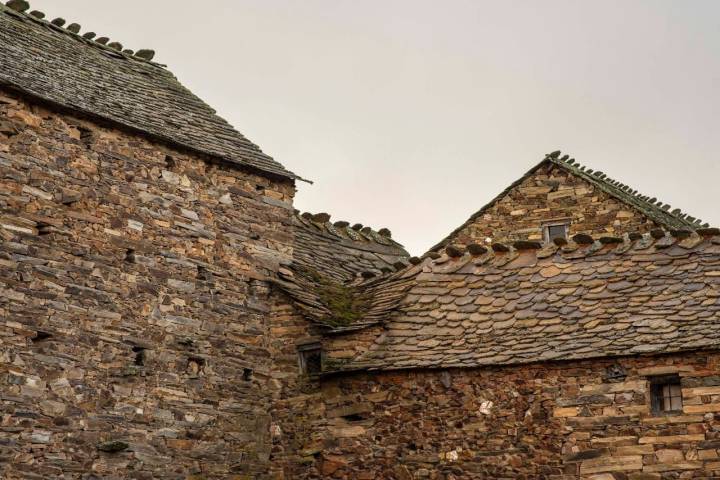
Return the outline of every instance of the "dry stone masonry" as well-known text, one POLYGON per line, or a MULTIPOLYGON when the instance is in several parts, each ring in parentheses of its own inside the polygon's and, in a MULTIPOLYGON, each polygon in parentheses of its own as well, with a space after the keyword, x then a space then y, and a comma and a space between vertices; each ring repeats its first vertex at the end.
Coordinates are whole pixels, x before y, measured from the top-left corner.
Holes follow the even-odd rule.
POLYGON ((521 240, 544 241, 543 227, 547 225, 566 224, 570 235, 579 234, 622 236, 626 232, 646 232, 658 226, 674 229, 687 229, 700 228, 703 222, 653 198, 645 196, 618 182, 607 177, 604 173, 586 168, 567 156, 560 156, 560 152, 553 152, 476 213, 467 221, 431 250, 438 251, 451 244, 488 243, 521 240))
POLYGON ((297 177, 232 127, 156 62, 152 50, 133 51, 61 18, 48 21, 24 0, 11 0, 0 6, 0 478, 11 480, 399 479, 666 480, 720 478, 720 231, 554 151, 421 258, 410 256, 385 227, 378 230, 292 209, 297 177), (564 234, 549 242, 547 225, 564 234))
POLYGON ((122 133, 51 112, 4 93, 0 98, 0 116, 12 124, 17 133, 0 134, 0 358, 2 425, 0 429, 0 476, 7 478, 179 478, 254 478, 265 470, 270 452, 270 398, 266 395, 271 377, 268 280, 291 257, 292 185, 208 163, 203 159, 122 133))

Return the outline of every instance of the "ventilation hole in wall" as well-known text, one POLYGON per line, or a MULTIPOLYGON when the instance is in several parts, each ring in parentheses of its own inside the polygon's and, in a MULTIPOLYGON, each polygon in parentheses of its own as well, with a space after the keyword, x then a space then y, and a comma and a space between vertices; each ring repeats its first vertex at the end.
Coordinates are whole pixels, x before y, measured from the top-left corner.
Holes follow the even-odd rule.
POLYGON ((79 130, 80 134, 80 140, 87 149, 90 149, 95 140, 95 136, 92 130, 89 129, 82 126, 75 127, 79 130))
POLYGON ((177 167, 175 159, 171 156, 170 155, 166 155, 164 160, 165 164, 165 169, 171 171, 172 171, 177 167))
POLYGON ((49 333, 44 331, 37 331, 36 333, 31 339, 32 342, 35 343, 41 342, 48 339, 52 337, 52 334, 49 333))
POLYGON ((133 249, 128 249, 125 254, 124 261, 128 263, 135 263, 136 258, 135 255, 135 250, 133 249))
POLYGON ((365 418, 364 416, 360 414, 350 414, 342 416, 343 419, 350 422, 358 422, 366 419, 365 418))
POLYGON ((265 186, 261 185, 256 185, 256 187, 255 187, 257 192, 261 192, 261 193, 265 191, 265 186))
POLYGON ((242 377, 244 381, 251 381, 252 379, 253 374, 253 370, 249 368, 244 368, 242 377))
POLYGON ((407 444, 407 447, 408 449, 417 451, 418 449, 417 445, 413 442, 411 442, 407 444))
POLYGON ((140 366, 144 366, 145 364, 145 350, 147 350, 143 347, 137 346, 133 346, 132 349, 135 355, 134 362, 135 365, 140 366))
POLYGON ((198 265, 197 268, 196 278, 202 280, 211 280, 211 275, 210 273, 205 267, 198 265))
POLYGON ((49 224, 41 222, 38 222, 37 225, 38 235, 41 236, 47 235, 52 233, 52 226, 49 224))
POLYGON ((188 360, 186 370, 187 373, 192 376, 196 376, 204 372, 204 368, 206 363, 205 359, 198 357, 190 357, 188 360))

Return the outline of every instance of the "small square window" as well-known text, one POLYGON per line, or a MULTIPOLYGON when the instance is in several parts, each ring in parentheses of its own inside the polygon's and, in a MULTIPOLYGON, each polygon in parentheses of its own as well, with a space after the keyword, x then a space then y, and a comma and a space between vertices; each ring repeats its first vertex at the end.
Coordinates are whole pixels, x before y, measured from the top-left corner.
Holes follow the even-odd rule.
POLYGON ((548 224, 543 227, 543 233, 545 241, 549 243, 550 242, 554 241, 554 239, 559 238, 567 239, 568 232, 569 226, 567 223, 561 223, 557 224, 548 224))
POLYGON ((668 413, 674 413, 681 412, 683 408, 682 397, 682 392, 680 378, 676 375, 671 375, 667 376, 655 377, 650 378, 651 408, 653 413, 658 415, 668 413))
POLYGON ((316 375, 322 372, 322 349, 320 343, 311 343, 311 344, 298 345, 299 363, 301 374, 316 375))

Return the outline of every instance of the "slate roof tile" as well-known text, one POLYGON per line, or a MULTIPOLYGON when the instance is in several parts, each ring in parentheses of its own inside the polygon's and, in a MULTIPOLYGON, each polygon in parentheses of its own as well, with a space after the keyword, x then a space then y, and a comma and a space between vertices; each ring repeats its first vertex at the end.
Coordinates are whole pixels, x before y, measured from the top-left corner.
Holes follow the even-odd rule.
POLYGON ((461 258, 442 257, 435 260, 427 258, 416 267, 410 283, 406 273, 404 283, 393 284, 390 277, 376 280, 374 288, 397 298, 396 306, 386 313, 386 332, 367 352, 342 368, 347 369, 376 369, 470 367, 501 364, 517 364, 548 360, 569 360, 633 354, 654 354, 704 348, 720 348, 720 277, 717 273, 720 260, 719 238, 694 234, 689 237, 666 235, 657 240, 647 233, 636 241, 625 235, 623 243, 595 244, 557 249, 552 256, 537 258, 537 249, 499 253, 489 252, 479 257, 466 254, 461 258), (526 258, 520 268, 502 260, 506 257, 526 258), (471 266, 467 272, 452 266, 471 266), (682 245, 686 238, 693 238, 692 242, 682 245))
POLYGON ((15 11, 0 3, 0 85, 11 88, 46 102, 147 134, 172 145, 189 149, 272 175, 293 179, 299 179, 217 115, 215 111, 182 85, 171 73, 160 65, 127 53, 120 52, 37 17, 15 11))
POLYGON ((294 215, 295 239, 291 275, 281 275, 278 284, 294 300, 295 304, 308 319, 335 332, 360 329, 380 322, 397 303, 399 297, 404 291, 399 285, 409 283, 413 276, 402 277, 409 272, 405 271, 394 276, 389 274, 397 271, 396 264, 406 266, 409 256, 402 246, 388 236, 389 231, 381 229, 384 233, 366 228, 363 233, 351 227, 345 222, 330 223, 328 214, 312 214, 294 215), (338 317, 337 306, 329 305, 333 296, 337 297, 355 312, 341 312, 351 319, 338 317), (373 279, 364 281, 361 277, 361 273, 373 273, 373 279), (392 289, 374 288, 377 283, 386 286, 387 282, 393 285, 392 289), (351 302, 349 298, 356 298, 357 302, 351 302))

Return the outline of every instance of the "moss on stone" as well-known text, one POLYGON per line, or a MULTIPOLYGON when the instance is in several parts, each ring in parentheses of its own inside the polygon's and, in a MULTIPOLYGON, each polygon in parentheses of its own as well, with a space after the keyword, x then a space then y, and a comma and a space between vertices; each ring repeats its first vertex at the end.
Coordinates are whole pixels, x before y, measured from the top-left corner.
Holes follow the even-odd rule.
POLYGON ((347 326, 362 318, 367 311, 369 306, 369 299, 358 291, 358 289, 352 286, 345 285, 322 275, 317 271, 310 269, 306 269, 306 274, 313 280, 318 298, 322 303, 332 314, 322 321, 331 326, 336 327, 347 326))

